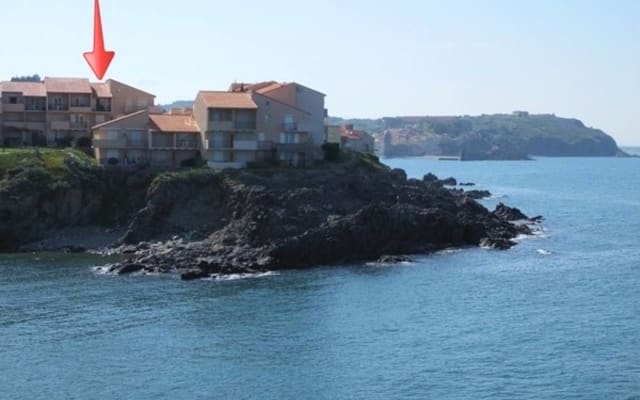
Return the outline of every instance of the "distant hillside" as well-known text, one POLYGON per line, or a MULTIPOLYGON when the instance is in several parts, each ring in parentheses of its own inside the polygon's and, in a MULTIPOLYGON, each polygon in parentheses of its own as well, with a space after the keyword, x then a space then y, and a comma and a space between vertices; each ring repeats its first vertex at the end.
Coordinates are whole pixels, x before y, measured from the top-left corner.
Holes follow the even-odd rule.
POLYGON ((160 105, 158 106, 168 111, 169 110, 173 108, 192 108, 193 106, 193 101, 191 100, 178 100, 180 101, 175 101, 171 104, 164 105, 160 105))
POLYGON ((352 123, 359 128, 370 132, 376 137, 380 153, 385 156, 392 157, 437 155, 461 155, 466 159, 526 159, 530 156, 614 156, 624 154, 618 147, 614 139, 600 130, 587 127, 580 121, 576 119, 561 118, 554 115, 532 115, 521 113, 474 116, 432 117, 427 116, 345 120, 338 118, 332 118, 332 123, 352 123), (385 144, 385 133, 389 134, 385 144))

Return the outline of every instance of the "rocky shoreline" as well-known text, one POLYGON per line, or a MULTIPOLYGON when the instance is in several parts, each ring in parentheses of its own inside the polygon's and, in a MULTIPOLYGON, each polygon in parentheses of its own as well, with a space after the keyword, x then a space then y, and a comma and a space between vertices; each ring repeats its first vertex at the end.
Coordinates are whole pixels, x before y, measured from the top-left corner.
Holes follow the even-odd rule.
POLYGON ((67 175, 53 180, 41 171, 19 171, 4 181, 0 193, 0 214, 3 218, 1 250, 91 252, 120 256, 121 262, 105 267, 106 272, 116 275, 139 273, 178 273, 186 280, 229 274, 251 274, 269 271, 369 261, 395 262, 410 254, 422 254, 454 247, 483 246, 506 250, 515 245, 515 236, 532 234, 531 224, 538 223, 517 210, 500 204, 495 211, 489 211, 475 200, 492 195, 482 190, 464 190, 470 183, 458 184, 454 177, 442 180, 430 173, 422 179, 408 179, 404 171, 390 169, 373 156, 351 155, 348 159, 335 163, 324 163, 308 169, 273 168, 215 171, 199 169, 153 175, 147 171, 128 173, 81 167, 69 162, 67 175))
POLYGON ((184 280, 204 279, 229 274, 253 274, 271 271, 371 261, 386 263, 407 260, 406 255, 428 253, 453 247, 482 246, 503 250, 513 247, 515 236, 533 234, 532 227, 540 218, 530 219, 519 210, 500 204, 493 213, 475 201, 479 198, 491 195, 487 192, 466 191, 446 186, 456 183, 426 175, 423 180, 407 179, 404 171, 369 165, 358 161, 345 166, 320 170, 288 171, 229 171, 221 174, 209 173, 198 176, 209 189, 189 205, 190 213, 202 216, 198 223, 186 221, 179 205, 188 200, 182 194, 194 192, 186 187, 191 184, 180 179, 162 182, 150 191, 147 206, 137 215, 116 252, 125 254, 125 259, 106 268, 109 273, 117 275, 132 274, 179 273, 184 280), (180 230, 184 232, 167 240, 152 242, 150 238, 163 236, 180 230), (195 227, 207 221, 210 225, 195 227))

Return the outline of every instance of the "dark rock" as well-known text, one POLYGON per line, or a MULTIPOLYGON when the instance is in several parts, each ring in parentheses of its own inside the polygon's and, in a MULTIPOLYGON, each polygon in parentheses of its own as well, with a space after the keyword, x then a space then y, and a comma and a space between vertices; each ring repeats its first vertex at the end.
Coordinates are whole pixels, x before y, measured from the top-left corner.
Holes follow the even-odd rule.
POLYGON ((67 253, 83 253, 87 251, 87 250, 85 247, 72 245, 71 246, 67 246, 62 250, 67 253))
POLYGON ((491 197, 492 195, 493 194, 489 191, 485 190, 471 190, 467 191, 464 191, 464 195, 471 197, 473 199, 477 200, 491 197))
POLYGON ((529 218, 517 208, 512 208, 507 206, 502 203, 500 203, 493 212, 497 217, 507 221, 511 221, 528 220, 529 218))
POLYGON ((455 186, 457 185, 457 181, 455 178, 451 177, 450 177, 440 181, 441 184, 445 186, 455 186))
POLYGON ((429 173, 423 176, 423 182, 428 183, 437 183, 440 181, 438 177, 434 174, 433 173, 429 173))
POLYGON ((467 183, 459 183, 459 186, 476 186, 476 184, 474 183, 469 182, 467 183))
POLYGON ((407 175, 405 171, 401 169, 393 169, 391 172, 392 176, 397 180, 402 181, 406 181, 407 179, 407 175))
POLYGON ((186 281, 190 281, 202 279, 207 278, 211 276, 211 274, 203 271, 201 270, 191 270, 193 271, 188 271, 182 274, 181 275, 181 280, 186 281))
POLYGON ((480 243, 481 246, 484 247, 500 250, 507 250, 518 244, 512 240, 505 238, 483 238, 480 243))
POLYGON ((120 275, 124 275, 133 273, 138 272, 144 269, 145 269, 145 265, 141 264, 133 263, 128 263, 119 268, 117 274, 120 275))
POLYGON ((536 216, 531 218, 530 217, 530 221, 534 223, 539 223, 543 221, 544 219, 544 217, 542 216, 536 216))
POLYGON ((394 264, 406 262, 410 262, 413 260, 410 258, 405 256, 395 255, 384 255, 377 260, 378 263, 389 264, 394 264))

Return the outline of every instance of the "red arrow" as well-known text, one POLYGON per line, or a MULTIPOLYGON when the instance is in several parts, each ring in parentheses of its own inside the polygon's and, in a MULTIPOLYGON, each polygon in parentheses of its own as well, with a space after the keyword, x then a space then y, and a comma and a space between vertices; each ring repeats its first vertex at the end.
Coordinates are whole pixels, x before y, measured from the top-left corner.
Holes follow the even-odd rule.
POLYGON ((101 17, 99 0, 95 0, 94 11, 94 44, 93 51, 84 53, 84 57, 95 74, 98 79, 102 80, 108 69, 115 55, 115 52, 105 50, 104 38, 101 17))

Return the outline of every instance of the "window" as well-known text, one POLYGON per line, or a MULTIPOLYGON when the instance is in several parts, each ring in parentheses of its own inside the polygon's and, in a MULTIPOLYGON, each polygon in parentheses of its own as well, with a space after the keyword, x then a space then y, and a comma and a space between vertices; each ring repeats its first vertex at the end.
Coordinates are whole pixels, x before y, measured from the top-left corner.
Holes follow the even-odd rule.
POLYGON ((18 97, 14 96, 10 96, 12 97, 9 97, 9 104, 18 104, 18 97))
POLYGON ((231 122, 233 117, 232 110, 226 109, 210 109, 209 112, 209 120, 213 122, 231 122))

